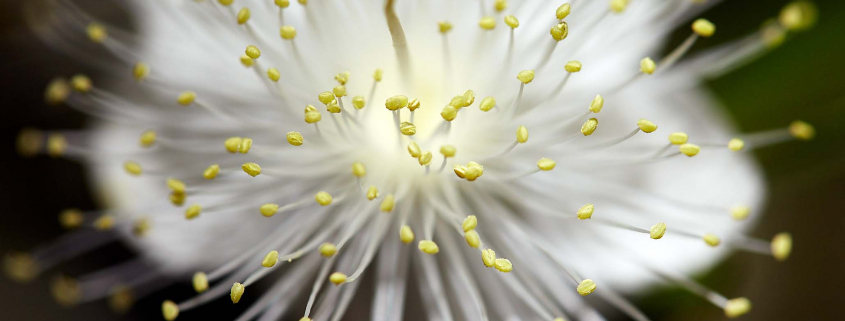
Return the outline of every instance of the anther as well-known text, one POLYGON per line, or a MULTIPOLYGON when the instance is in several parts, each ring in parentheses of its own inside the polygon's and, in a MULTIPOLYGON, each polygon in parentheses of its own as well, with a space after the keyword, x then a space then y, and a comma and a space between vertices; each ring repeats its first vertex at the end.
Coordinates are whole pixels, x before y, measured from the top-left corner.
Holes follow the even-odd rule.
POLYGON ((408 225, 404 225, 400 227, 400 229, 399 234, 401 242, 405 244, 410 244, 414 239, 414 234, 410 227, 408 225))
POLYGON ((337 86, 332 89, 332 93, 337 97, 343 97, 347 95, 346 87, 344 85, 340 85, 338 86, 337 86))
POLYGON ((546 158, 542 158, 537 162, 537 166, 540 170, 545 171, 550 171, 555 168, 556 164, 554 160, 546 158))
POLYGON ((108 36, 106 29, 103 25, 96 23, 91 23, 87 26, 86 31, 89 39, 93 42, 98 43, 102 43, 108 36))
POLYGON ((507 8, 508 4, 509 3, 505 0, 496 0, 494 3, 494 8, 497 12, 501 12, 505 10, 507 8))
POLYGON ((582 63, 579 61, 573 61, 575 60, 567 62, 567 63, 564 67, 565 70, 570 73, 576 73, 581 71, 582 67, 582 63))
POLYGON ((454 157, 456 154, 456 148, 452 145, 442 145, 440 149, 440 153, 446 158, 454 157))
POLYGON ((730 214, 733 219, 737 221, 741 221, 744 220, 749 216, 751 211, 750 207, 744 206, 734 206, 730 208, 730 214))
POLYGON ((716 28, 714 24, 709 21, 705 19, 698 19, 693 22, 692 26, 692 30, 698 35, 702 37, 708 37, 712 36, 715 32, 716 28))
POLYGON ((134 77, 136 81, 141 81, 147 78, 150 72, 150 69, 148 65, 142 62, 139 62, 134 65, 133 70, 133 77, 134 77))
POLYGON ((242 166, 243 171, 247 173, 249 175, 253 177, 255 177, 261 173, 261 167, 257 164, 253 162, 247 162, 249 163, 244 163, 242 166))
POLYGON ((278 204, 270 203, 266 203, 268 204, 263 204, 259 209, 259 211, 263 216, 268 217, 275 215, 280 207, 278 204))
POLYGON ((161 306, 163 318, 167 321, 171 321, 175 320, 178 316, 180 311, 178 305, 174 302, 170 300, 167 300, 162 303, 162 308, 161 306))
POLYGON ((356 96, 352 98, 352 104, 354 108, 359 110, 364 108, 365 104, 365 100, 363 96, 359 95, 356 96))
POLYGON ((380 210, 383 212, 388 213, 392 211, 395 205, 395 200, 393 194, 387 194, 386 196, 380 205, 380 210))
POLYGON ((486 249, 481 252, 483 264, 487 267, 492 267, 495 263, 496 259, 496 255, 493 249, 486 249))
POLYGON ((796 139, 805 140, 811 140, 815 135, 815 130, 813 126, 803 121, 795 121, 790 124, 788 129, 790 134, 796 139))
POLYGON ((419 146, 416 142, 410 142, 407 147, 407 149, 409 153, 412 157, 417 158, 421 156, 421 150, 419 146))
POLYGON ((562 22, 550 28, 550 33, 553 39, 559 42, 567 38, 568 34, 568 25, 566 22, 562 22))
POLYGON ((665 223, 658 223, 654 225, 650 229, 649 233, 651 238, 657 240, 657 239, 661 239, 664 235, 667 227, 665 223))
POLYGON ((251 148, 254 141, 250 138, 243 138, 239 144, 238 147, 238 152, 242 154, 247 154, 251 148))
POLYGON ((735 318, 748 313, 751 309, 751 303, 749 299, 742 297, 728 300, 725 304, 724 311, 727 317, 731 318, 735 318))
POLYGON ((186 91, 182 92, 177 98, 177 103, 183 106, 188 106, 192 104, 196 98, 196 93, 191 91, 186 91))
POLYGON ((577 292, 582 296, 586 296, 594 292, 597 286, 595 282, 593 280, 589 279, 584 279, 586 280, 581 281, 577 287, 577 292))
POLYGON ((628 4, 629 0, 611 0, 610 5, 610 10, 614 12, 615 13, 619 13, 623 12, 626 8, 628 4))
POLYGON ((496 258, 494 262, 493 267, 497 270, 501 272, 506 273, 510 272, 513 270, 513 266, 510 260, 503 258, 496 258))
POLYGON ((206 274, 202 272, 196 272, 192 278, 192 284, 194 289, 197 293, 201 293, 206 291, 209 287, 208 283, 208 279, 206 274))
POLYGON ((433 156, 431 152, 429 151, 427 151, 420 155, 418 160, 420 165, 425 166, 429 165, 431 163, 433 156))
POLYGON ((688 143, 680 145, 679 150, 681 153, 689 157, 692 157, 696 155, 700 152, 700 146, 693 144, 688 143))
POLYGON ((440 114, 443 119, 447 121, 452 121, 456 118, 457 114, 457 110, 455 107, 451 106, 447 106, 442 109, 442 110, 440 114))
POLYGON ((491 30, 495 28, 496 24, 496 21, 494 17, 490 16, 484 16, 479 22, 479 26, 483 29, 487 30, 491 30))
POLYGON ((373 78, 375 82, 379 82, 382 80, 383 76, 383 70, 381 69, 376 69, 373 74, 373 78))
POLYGON ((335 284, 337 286, 346 282, 347 280, 347 275, 343 273, 337 272, 335 272, 330 275, 329 279, 331 283, 335 284))
POLYGON ((142 147, 151 147, 155 142, 157 138, 157 134, 155 131, 151 130, 146 130, 148 131, 143 132, 140 137, 139 142, 142 147))
POLYGON ((166 183, 167 187, 171 189, 173 192, 178 193, 184 193, 186 188, 186 184, 180 180, 172 178, 167 178, 166 183))
POLYGON ((114 216, 110 215, 103 215, 96 219, 93 223, 93 225, 96 230, 103 231, 109 230, 113 228, 115 223, 115 219, 114 216))
POLYGON ((409 122, 402 122, 400 125, 400 132, 404 135, 408 136, 412 136, 416 134, 416 129, 415 125, 409 122))
POLYGON ((718 246, 721 242, 720 238, 716 235, 711 233, 706 233, 702 238, 706 244, 712 247, 714 247, 718 246))
POLYGON ((329 258, 334 256, 338 251, 338 250, 337 246, 331 243, 324 243, 320 245, 319 250, 320 254, 325 257, 329 258))
POLYGON ((464 232, 467 232, 473 230, 477 227, 477 217, 474 215, 470 215, 466 217, 462 223, 462 228, 464 232))
POLYGON ((230 297, 233 304, 237 304, 240 300, 245 290, 245 288, 243 284, 236 282, 235 282, 232 287, 230 291, 230 297))
POLYGON ((657 130, 658 126, 652 122, 646 119, 639 119, 637 123, 638 128, 645 133, 651 133, 657 130))
POLYGON ((369 199, 367 200, 372 200, 378 197, 379 195, 379 193, 378 189, 374 186, 370 186, 367 191, 367 195, 365 196, 369 199))
POLYGON ((509 16, 505 16, 504 19, 505 23, 512 29, 519 27, 519 23, 518 19, 515 16, 511 15, 507 15, 509 16))
POLYGON ((273 250, 266 254, 262 261, 262 266, 267 268, 271 268, 272 267, 277 263, 279 255, 278 251, 273 250))
POLYGON ((777 234, 772 240, 771 245, 771 249, 772 253, 776 260, 781 261, 785 261, 789 256, 791 252, 792 248, 792 238, 790 234, 785 232, 777 234))
POLYGON ((744 149, 745 145, 744 141, 742 139, 736 138, 732 138, 728 143, 728 148, 732 151, 740 151, 744 149))
POLYGON ((577 218, 581 220, 590 219, 594 212, 594 205, 589 203, 581 207, 577 212, 577 218))
POLYGON ((124 169, 130 174, 136 176, 138 176, 142 174, 142 170, 141 165, 137 163, 132 161, 128 161, 124 163, 124 169))
POLYGON ((687 143, 688 139, 688 135, 686 133, 682 132, 674 132, 669 135, 668 139, 671 144, 676 145, 681 145, 687 143))
POLYGON ((645 73, 650 75, 653 74, 656 68, 656 64, 655 63, 650 57, 645 57, 647 58, 642 59, 640 63, 640 68, 641 72, 645 73))
POLYGON ((84 221, 84 217, 81 211, 77 209, 68 209, 61 212, 59 216, 59 221, 61 226, 66 229, 73 229, 78 228, 82 225, 84 221))
POLYGON ((280 28, 280 35, 283 39, 287 40, 291 40, 295 38, 297 33, 295 28, 292 26, 284 26, 280 28))
POLYGON ((208 180, 210 180, 216 178, 220 170, 220 166, 217 164, 213 164, 206 168, 203 172, 203 177, 208 180))
POLYGON ((189 219, 193 219, 197 217, 201 214, 202 207, 201 206, 197 204, 192 204, 185 212, 185 218, 191 220, 189 219))
POLYGON ((480 237, 478 233, 474 230, 470 230, 470 231, 465 232, 465 239, 468 245, 473 248, 478 248, 480 245, 480 237))
POLYGON ((518 72, 517 79, 524 84, 527 84, 532 82, 535 76, 535 74, 534 70, 523 70, 523 71, 518 72))
POLYGON ((354 162, 352 165, 352 172, 354 176, 361 178, 365 176, 366 174, 366 168, 364 164, 360 162, 354 162))
POLYGON ((93 86, 92 81, 89 77, 83 75, 74 75, 70 80, 70 82, 72 89, 80 93, 89 93, 93 86))
POLYGON ((270 80, 274 82, 278 82, 280 79, 281 75, 277 68, 269 68, 267 71, 267 75, 270 80))
POLYGON ((286 135, 287 142, 291 145, 296 146, 301 146, 303 143, 304 138, 303 137, 299 132, 291 131, 293 132, 288 132, 286 135))
POLYGON ((496 101, 494 97, 485 97, 481 102, 479 106, 480 110, 485 112, 489 111, 496 106, 496 101))
POLYGON ((253 45, 248 45, 245 50, 245 54, 251 58, 252 59, 258 59, 261 55, 261 51, 257 47, 253 45))
POLYGON ((224 145, 226 149, 229 153, 237 153, 243 139, 242 137, 230 137, 225 140, 224 145))
POLYGON ((590 104, 589 109, 591 112, 595 113, 599 113, 603 107, 604 101, 603 97, 599 94, 594 99, 590 104))
POLYGON ((556 9, 555 15, 558 20, 562 20, 564 19, 570 14, 571 10, 571 5, 568 3, 564 3, 556 9))
POLYGON ((451 30, 453 26, 452 25, 450 22, 445 21, 441 21, 439 22, 438 23, 438 27, 439 31, 441 34, 445 34, 451 30))
POLYGON ((422 240, 418 242, 418 249, 423 252, 427 254, 436 254, 439 252, 439 248, 436 243, 430 240, 422 240))
POLYGON ((323 206, 326 206, 331 204, 333 199, 332 200, 332 196, 328 193, 323 191, 319 191, 315 196, 315 199, 317 203, 323 206))
POLYGON ((518 143, 526 143, 529 137, 529 133, 526 127, 524 126, 519 126, 516 133, 516 138, 518 143))

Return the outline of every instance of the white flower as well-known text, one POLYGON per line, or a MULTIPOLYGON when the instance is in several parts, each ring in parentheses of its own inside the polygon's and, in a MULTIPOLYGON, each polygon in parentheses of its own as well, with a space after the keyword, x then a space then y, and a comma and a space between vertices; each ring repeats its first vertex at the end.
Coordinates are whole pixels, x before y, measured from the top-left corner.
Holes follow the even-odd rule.
MULTIPOLYGON (((111 207, 109 218, 94 225, 104 230, 116 225, 125 236, 160 273, 142 274, 150 278, 192 275, 199 297, 161 307, 169 320, 229 291, 234 303, 261 278, 286 269, 246 312, 271 317, 301 312, 293 294, 312 290, 304 315, 321 321, 342 316, 362 278, 374 278, 373 320, 403 319, 403 304, 423 304, 429 319, 538 319, 601 318, 581 297, 594 293, 638 320, 646 318, 617 293, 631 293, 658 282, 678 283, 734 316, 749 311, 747 299, 730 300, 695 283, 685 276, 706 269, 734 249, 771 253, 783 260, 791 242, 785 233, 770 244, 742 235, 759 217, 756 212, 765 194, 761 173, 748 155, 736 151, 812 134, 811 126, 798 122, 787 129, 740 137, 703 88, 697 87, 704 74, 719 71, 773 43, 771 36, 811 20, 812 7, 787 8, 783 20, 752 36, 743 53, 716 58, 718 50, 687 62, 682 57, 693 42, 713 35, 713 24, 696 19, 691 37, 670 55, 658 59, 668 34, 702 8, 691 1, 642 0, 574 2, 572 6, 540 1, 316 1, 205 1, 134 1, 130 8, 140 27, 137 36, 95 24, 67 3, 62 11, 80 20, 68 24, 112 52, 124 69, 116 73, 127 81, 101 86, 76 77, 71 94, 60 83, 50 88, 51 97, 104 119, 86 139, 49 140, 48 147, 90 162, 93 179, 111 207), (418 283, 423 302, 404 302, 409 281, 418 283), (145 228, 131 227, 144 217, 145 228)), ((7 260, 13 272, 23 264, 39 264, 38 255, 7 260)), ((58 294, 80 287, 68 280, 58 294)), ((75 293, 87 300, 107 293, 75 293)))

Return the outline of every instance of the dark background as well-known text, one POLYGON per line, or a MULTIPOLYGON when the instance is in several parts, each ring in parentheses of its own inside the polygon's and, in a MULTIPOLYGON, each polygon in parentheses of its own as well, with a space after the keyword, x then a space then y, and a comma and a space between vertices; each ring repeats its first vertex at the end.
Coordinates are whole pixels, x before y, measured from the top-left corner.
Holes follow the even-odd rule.
MULTIPOLYGON (((767 239, 782 230, 791 231, 795 240, 793 255, 783 264, 768 257, 738 252, 708 274, 697 276, 703 283, 729 296, 747 296, 754 302, 754 309, 744 320, 842 320, 845 301, 845 256, 843 252, 845 220, 842 204, 845 194, 845 58, 845 0, 817 0, 821 18, 814 29, 791 37, 786 44, 751 64, 710 82, 709 86, 746 132, 782 127, 795 119, 803 119, 817 126, 817 138, 811 142, 782 144, 753 152, 766 171, 770 195, 765 211, 765 218, 750 235, 767 239)), ((46 129, 72 129, 85 127, 86 117, 65 107, 48 107, 43 102, 43 87, 56 75, 70 76, 78 72, 97 74, 78 62, 51 51, 30 32, 23 19, 23 0, 0 0, 0 154, 0 166, 4 171, 0 183, 0 254, 15 250, 27 250, 62 234, 55 217, 63 208, 97 209, 85 179, 85 168, 70 161, 45 157, 21 158, 16 154, 14 146, 17 134, 25 125, 46 129)), ((61 308, 48 296, 51 272, 24 286, 0 277, 0 320, 95 320, 116 318, 103 301, 65 309, 61 308)), ((698 43, 693 50, 701 50, 754 31, 767 18, 775 16, 787 0, 746 0, 742 1, 724 1, 703 15, 718 25, 717 36, 698 43)), ((636 302, 654 320, 724 320, 722 311, 681 289, 666 288, 643 294, 636 302)), ((60 266, 56 269, 75 276, 127 258, 132 254, 120 245, 113 245, 60 266)), ((159 305, 163 297, 160 293, 141 301, 125 319, 160 319, 159 305)), ((237 314, 229 304, 211 304, 207 311, 181 316, 180 321, 195 318, 229 319, 237 314)), ((95 15, 109 21, 130 21, 124 13, 117 12, 104 1, 80 1, 93 9, 95 15)), ((679 30, 667 47, 667 51, 680 43, 689 32, 685 26, 679 30)), ((184 291, 186 284, 165 291, 184 291)))

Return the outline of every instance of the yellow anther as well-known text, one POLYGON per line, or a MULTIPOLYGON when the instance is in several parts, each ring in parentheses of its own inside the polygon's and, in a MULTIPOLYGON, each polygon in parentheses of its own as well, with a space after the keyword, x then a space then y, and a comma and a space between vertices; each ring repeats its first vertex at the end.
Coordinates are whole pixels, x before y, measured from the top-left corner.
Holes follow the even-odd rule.
POLYGON ((517 28, 519 26, 519 22, 517 18, 516 17, 512 15, 509 15, 504 17, 504 20, 507 25, 513 29, 517 28))
POLYGON ((344 85, 341 85, 334 87, 332 90, 333 95, 337 97, 343 97, 347 95, 346 87, 344 85))
POLYGON ((679 145, 687 143, 688 139, 688 135, 686 133, 682 132, 674 132, 669 135, 668 139, 671 144, 675 145, 679 145))
POLYGON ((42 149, 44 145, 44 136, 43 132, 35 129, 29 128, 24 128, 19 132, 16 143, 17 150, 20 155, 27 157, 35 156, 42 149))
POLYGON ((768 48, 775 48, 779 46, 785 42, 786 38, 786 31, 774 18, 765 22, 761 27, 760 33, 763 41, 768 48))
POLYGON ((568 29, 568 25, 566 22, 562 22, 550 28, 550 33, 553 39, 557 41, 561 41, 567 38, 569 30, 568 29))
POLYGON ((439 252, 439 248, 437 244, 434 242, 430 240, 422 240, 418 242, 418 249, 423 252, 427 254, 436 254, 439 252))
POLYGON ((650 57, 645 57, 647 58, 642 59, 640 63, 640 71, 646 74, 653 74, 656 68, 656 64, 655 63, 650 57))
POLYGON ((401 122, 400 127, 400 131, 403 135, 412 136, 416 134, 416 129, 415 125, 409 122, 401 122))
POLYGON ((481 242, 479 234, 474 230, 470 230, 470 231, 465 232, 465 239, 468 245, 473 248, 477 248, 479 247, 481 242))
POLYGON ((281 8, 285 8, 289 7, 290 3, 290 1, 288 0, 274 0, 274 3, 281 8))
POLYGON ((246 55, 241 55, 240 57, 240 61, 243 66, 248 68, 253 66, 255 63, 253 59, 246 55))
POLYGON ((571 5, 568 3, 564 3, 556 9, 556 17, 558 20, 562 20, 566 18, 571 12, 571 5))
POLYGON ((352 98, 352 104, 354 108, 359 110, 365 107, 365 101, 363 96, 359 95, 358 95, 352 98))
POLYGON ((66 209, 60 213, 59 217, 59 221, 61 226, 66 229, 74 229, 80 227, 84 221, 84 216, 80 210, 76 209, 66 209))
POLYGON ((127 286, 117 285, 112 289, 108 299, 109 307, 117 314, 123 314, 129 310, 133 304, 134 304, 135 300, 131 291, 127 286))
MULTIPOLYGON (((251 12, 249 8, 245 7, 238 12, 237 16, 237 20, 238 24, 245 24, 249 20, 251 16, 251 12)), ((258 57, 252 57, 254 59, 258 57)))
POLYGON ((334 93, 329 91, 321 92, 318 96, 318 100, 322 103, 326 105, 328 104, 335 99, 334 93))
POLYGON ((209 288, 207 275, 203 272, 196 272, 193 276, 192 280, 192 284, 194 289, 197 293, 201 293, 206 291, 209 288))
POLYGON ((417 158, 421 156, 421 150, 419 146, 416 142, 410 142, 407 147, 407 149, 409 153, 412 157, 417 158))
POLYGON ((714 24, 707 20, 699 18, 693 22, 692 26, 692 30, 697 34, 702 37, 708 37, 712 36, 715 32, 716 28, 714 24))
POLYGON ((495 107, 496 103, 496 101, 494 97, 485 97, 481 102, 479 106, 480 110, 487 112, 488 111, 495 107))
POLYGON ((369 199, 367 200, 372 200, 378 197, 379 195, 379 193, 378 189, 374 186, 370 186, 367 191, 367 195, 365 196, 369 199))
POLYGON ((157 138, 157 134, 155 131, 151 130, 146 130, 148 131, 143 132, 140 137, 139 142, 142 147, 148 147, 152 146, 155 142, 157 138))
POLYGON ((395 199, 393 195, 394 194, 387 194, 380 205, 380 210, 383 212, 387 213, 391 212, 394 208, 395 204, 395 199))
POLYGON ((780 12, 778 20, 781 26, 792 31, 798 31, 807 29, 811 27, 816 23, 818 15, 818 10, 815 4, 810 1, 795 1, 785 6, 780 12))
POLYGON ((383 76, 383 70, 381 69, 376 69, 373 74, 373 77, 374 81, 379 82, 382 80, 383 76))
POLYGON ((288 132, 286 135, 287 142, 291 145, 296 146, 301 146, 303 143, 303 137, 299 132, 291 131, 293 132, 288 132))
POLYGON ((750 215, 751 211, 750 207, 746 206, 734 206, 730 208, 730 214, 733 219, 737 221, 740 221, 744 220, 750 215))
POLYGON ((139 62, 134 65, 133 70, 133 76, 137 81, 141 81, 147 78, 150 72, 150 69, 148 65, 142 62, 139 62))
POLYGON ((537 166, 540 170, 545 171, 549 171, 555 168, 556 164, 554 160, 546 158, 542 158, 537 162, 537 166))
POLYGON ((4 258, 4 270, 7 276, 16 281, 21 282, 27 282, 33 279, 37 276, 39 268, 37 263, 31 255, 24 253, 13 252, 8 254, 4 258))
POLYGON ((453 26, 452 25, 450 22, 446 21, 439 21, 438 24, 439 32, 443 34, 445 34, 451 30, 453 26))
POLYGON ((519 126, 516 132, 516 138, 518 143, 526 143, 529 137, 529 133, 526 127, 524 126, 519 126))
POLYGON ((582 296, 586 296, 594 292, 596 288, 596 284, 593 280, 589 279, 584 279, 586 280, 581 281, 577 287, 577 292, 582 296))
POLYGON ((728 143, 728 148, 732 151, 739 151, 743 149, 744 149, 745 145, 744 141, 742 139, 736 138, 732 138, 728 143))
POLYGON ((420 101, 417 99, 411 99, 408 105, 408 109, 413 112, 421 106, 420 101))
POLYGON ((262 261, 262 266, 268 268, 272 267, 277 263, 279 255, 278 251, 273 250, 266 254, 262 261))
POLYGON ((785 261, 789 256, 791 252, 793 243, 792 238, 790 234, 785 232, 776 234, 771 242, 771 250, 773 255, 776 260, 781 261, 785 261))
POLYGON ((495 28, 496 24, 496 21, 494 17, 490 16, 486 16, 481 18, 479 22, 479 26, 483 29, 487 30, 491 30, 495 28))
POLYGON ((408 98, 406 96, 402 95, 397 95, 389 98, 385 101, 385 107, 389 110, 393 111, 398 110, 407 106, 409 102, 408 98))
POLYGON ((400 227, 399 235, 401 242, 405 244, 409 244, 413 241, 415 237, 413 232, 411 228, 407 225, 404 225, 400 227))
POLYGON ((651 228, 649 233, 651 238, 657 240, 657 239, 661 239, 664 235, 667 227, 665 223, 658 223, 654 225, 651 228))
POLYGON ((616 13, 620 13, 624 11, 626 8, 628 4, 629 0, 611 0, 610 5, 610 10, 616 13))
POLYGON ((554 321, 567 321, 562 317, 558 317, 553 320, 554 321))
POLYGON ((278 82, 280 79, 280 72, 275 68, 269 68, 267 71, 267 75, 270 80, 274 82, 278 82))
POLYGON ((700 146, 693 144, 688 143, 680 145, 679 150, 681 153, 689 157, 692 157, 696 155, 700 152, 700 146))
POLYGON ((247 154, 251 148, 253 141, 251 138, 243 138, 240 143, 238 147, 238 152, 242 154, 247 154))
POLYGON ((564 68, 567 72, 571 73, 575 73, 581 71, 582 67, 582 63, 579 61, 568 61, 564 68))
POLYGON ((311 318, 307 317, 303 317, 298 320, 300 321, 314 321, 311 318))
POLYGON ((202 208, 201 206, 197 204, 192 204, 185 212, 185 218, 191 220, 189 219, 193 219, 197 217, 201 214, 202 208))
POLYGON ((456 118, 457 114, 457 110, 455 107, 449 106, 445 106, 447 107, 444 107, 440 114, 441 114, 442 118, 447 121, 452 121, 456 118))
POLYGON ((337 246, 331 243, 324 243, 320 245, 319 250, 320 254, 325 257, 333 257, 338 251, 338 250, 337 246))
POLYGON ((458 95, 453 97, 450 101, 449 106, 453 107, 457 109, 463 108, 465 104, 465 100, 462 95, 458 95))
POLYGON ((494 3, 494 9, 499 12, 500 12, 506 9, 508 5, 508 2, 505 0, 496 0, 494 3))
POLYGON ((468 215, 462 223, 462 228, 464 232, 467 232, 473 230, 477 227, 477 217, 474 215, 468 215))
POLYGON ((124 163, 124 169, 130 174, 136 176, 138 176, 142 174, 142 170, 141 166, 137 162, 131 161, 127 161, 125 162, 124 163))
POLYGON ((331 204, 333 199, 332 200, 332 196, 328 193, 323 191, 319 191, 315 196, 315 199, 317 203, 323 206, 326 206, 331 204))
POLYGON ((47 141, 47 154, 52 157, 58 157, 63 156, 67 147, 67 142, 62 134, 55 133, 48 135, 47 141))
POLYGON ((171 321, 175 320, 178 316, 180 311, 178 305, 174 302, 170 300, 167 300, 162 303, 162 308, 161 306, 163 318, 167 321, 171 321))
POLYGON ((280 206, 277 204, 272 203, 268 203, 262 205, 259 210, 262 215, 266 217, 270 217, 276 214, 280 206))
POLYGON ((86 31, 87 35, 90 40, 96 43, 102 43, 108 36, 107 30, 103 25, 96 23, 91 23, 87 26, 86 31))
POLYGON ((750 300, 743 297, 728 300, 725 305, 724 308, 725 315, 729 318, 735 318, 741 316, 750 312, 752 305, 750 300))
POLYGON ((645 132, 646 133, 651 133, 657 130, 658 126, 652 122, 646 119, 639 119, 637 123, 637 125, 641 131, 645 132))
POLYGON ((812 139, 815 135, 815 130, 813 126, 803 121, 793 121, 789 127, 789 131, 792 136, 797 139, 804 140, 808 140, 812 139))
POLYGON ((427 152, 422 153, 419 158, 419 164, 423 166, 426 166, 430 164, 432 160, 433 156, 431 152, 429 151, 425 151, 427 152))
POLYGON ((113 228, 115 223, 115 218, 111 215, 103 215, 96 219, 93 223, 94 229, 102 231, 109 230, 113 228))
POLYGON ((184 193, 186 189, 186 184, 182 181, 177 179, 171 178, 167 178, 166 183, 167 187, 171 189, 173 192, 178 193, 184 193))
POLYGON ((493 249, 486 249, 481 252, 483 264, 487 267, 492 267, 495 263, 496 259, 496 255, 493 249))
POLYGON ((231 5, 234 1, 235 0, 218 0, 218 2, 222 5, 227 6, 231 5))
POLYGON ((353 175, 360 178, 365 176, 367 172, 366 173, 366 168, 364 164, 360 162, 354 162, 352 165, 352 171, 353 175))
POLYGON ((349 80, 349 78, 351 75, 349 71, 344 71, 346 72, 339 73, 334 77, 340 84, 341 85, 345 85, 349 80))
POLYGON ((534 70, 523 70, 523 71, 518 72, 517 79, 524 84, 527 84, 533 81, 535 74, 534 70))
POLYGON ((464 178, 469 181, 473 181, 482 176, 483 174, 483 166, 475 162, 470 162, 464 167, 466 168, 465 172, 465 176, 464 178))
POLYGON ((206 168, 203 172, 203 177, 208 180, 215 179, 218 174, 220 170, 220 166, 217 164, 213 164, 206 168))
POLYGON ((440 149, 440 153, 446 158, 454 157, 456 154, 456 148, 452 145, 442 145, 440 149))
POLYGON ((133 234, 140 237, 145 235, 152 227, 150 219, 146 217, 141 217, 134 220, 132 224, 132 230, 133 234))
POLYGON ((472 90, 466 90, 462 96, 463 100, 461 106, 462 107, 466 107, 471 105, 474 101, 476 96, 474 91, 472 90))
POLYGON ((233 304, 235 304, 239 302, 245 290, 245 288, 243 284, 236 282, 235 282, 232 287, 230 293, 230 297, 233 304))
POLYGON ((250 162, 242 164, 242 168, 244 172, 253 177, 258 176, 261 172, 261 167, 257 164, 253 162, 250 162))
POLYGON ((584 220, 586 219, 590 219, 594 212, 594 205, 590 203, 583 205, 577 212, 577 215, 578 219, 584 220))
POLYGON ((298 0, 298 4, 299 3, 304 6, 307 5, 307 0, 298 0))
POLYGON ((494 262, 493 267, 497 270, 504 273, 511 272, 513 269, 512 263, 508 259, 502 258, 496 258, 494 262))
POLYGON ((331 113, 335 113, 336 114, 341 112, 342 111, 338 104, 337 100, 332 100, 331 102, 327 104, 327 111, 331 113))
POLYGON ((70 79, 70 83, 73 90, 82 93, 87 93, 93 88, 92 80, 88 77, 84 75, 75 75, 70 79))
POLYGON ((63 78, 56 78, 50 82, 45 90, 44 96, 47 103, 51 105, 56 105, 64 102, 70 93, 71 89, 67 81, 63 78))
POLYGON ((581 128, 581 132, 584 136, 588 136, 592 134, 596 129, 598 124, 598 120, 595 118, 591 118, 585 122, 582 126, 581 128))
POLYGON ((321 116, 320 112, 315 110, 316 111, 309 111, 305 113, 305 121, 310 124, 319 122, 321 120, 321 116))
POLYGON ((229 153, 237 153, 240 145, 244 138, 240 137, 230 137, 225 140, 224 145, 226 149, 229 153))
POLYGON ((589 109, 591 112, 595 113, 599 113, 603 107, 604 101, 603 97, 599 94, 598 94, 590 104, 589 109))
POLYGON ((335 272, 330 275, 329 279, 331 283, 335 284, 337 286, 346 282, 347 280, 347 275, 343 273, 337 272, 335 272))
POLYGON ((291 40, 295 38, 297 33, 295 28, 292 26, 284 26, 280 28, 280 35, 283 39, 287 40, 291 40))
POLYGON ((171 192, 170 196, 169 194, 169 199, 171 203, 177 206, 181 206, 183 205, 186 198, 186 194, 184 193, 171 192))
POLYGON ((177 103, 183 106, 188 106, 192 104, 195 101, 196 97, 196 93, 191 91, 186 91, 177 96, 177 103))
POLYGON ((707 244, 712 247, 714 247, 718 246, 721 242, 720 238, 716 235, 711 233, 710 233, 703 235, 703 237, 702 237, 706 244, 707 244))
POLYGON ((257 47, 253 45, 250 45, 246 47, 245 52, 246 55, 253 59, 257 59, 261 56, 261 52, 258 47, 257 47))
POLYGON ((456 175, 460 178, 464 179, 466 176, 466 167, 461 165, 454 165, 454 171, 456 175))

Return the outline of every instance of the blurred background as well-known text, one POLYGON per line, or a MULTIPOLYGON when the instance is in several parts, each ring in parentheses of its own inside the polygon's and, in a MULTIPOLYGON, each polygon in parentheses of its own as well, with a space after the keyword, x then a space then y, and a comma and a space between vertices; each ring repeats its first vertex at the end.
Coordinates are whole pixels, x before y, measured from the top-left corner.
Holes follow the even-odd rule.
MULTIPOLYGON (((816 0, 821 18, 814 29, 791 36, 784 45, 750 64, 712 81, 708 85, 745 133, 783 127, 793 120, 802 119, 816 126, 816 139, 806 143, 785 143, 753 152, 767 175, 769 194, 764 220, 750 235, 766 239, 781 231, 791 232, 795 241, 793 253, 787 262, 777 263, 770 257, 738 252, 707 274, 695 276, 699 281, 729 296, 747 295, 754 304, 753 311, 743 320, 842 320, 845 297, 845 257, 842 250, 845 240, 845 213, 841 204, 845 198, 845 33, 845 0, 816 0)), ((23 126, 50 129, 73 129, 85 127, 86 116, 63 106, 46 106, 42 91, 53 77, 84 72, 96 79, 97 74, 77 61, 51 51, 32 34, 23 18, 25 0, 0 0, 0 102, 3 111, 0 120, 0 167, 7 171, 0 181, 0 202, 4 207, 0 215, 0 254, 15 250, 29 250, 63 233, 57 221, 58 212, 66 208, 97 209, 96 202, 87 185, 85 168, 70 161, 46 157, 22 158, 15 152, 15 138, 23 126)), ((51 271, 31 283, 19 284, 4 277, 0 279, 0 320, 159 320, 161 293, 142 299, 129 314, 118 316, 111 312, 104 301, 63 309, 48 294, 51 271)), ((776 16, 786 0, 723 1, 702 15, 718 25, 717 36, 698 43, 693 50, 702 50, 755 31, 766 19, 776 16)), ((635 303, 655 320, 717 320, 725 318, 721 310, 679 288, 662 288, 635 298, 635 303)), ((74 276, 132 257, 131 251, 117 243, 62 265, 57 269, 74 276)), ((130 16, 104 1, 77 1, 103 20, 132 28, 130 16)), ((183 316, 179 320, 199 318, 222 320, 238 315, 229 305, 212 304, 202 312, 183 316)), ((667 51, 677 46, 689 33, 685 24, 667 45, 667 51)), ((182 284, 164 291, 185 291, 188 287, 182 284)), ((90 59, 104 59, 93 54, 90 59)))

